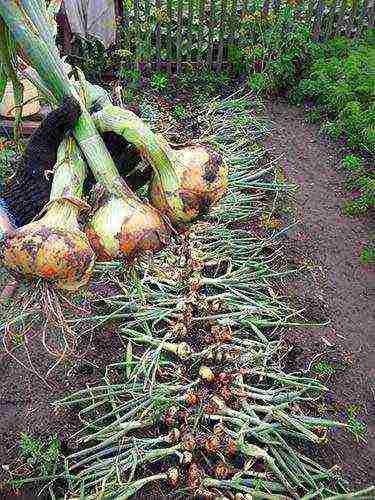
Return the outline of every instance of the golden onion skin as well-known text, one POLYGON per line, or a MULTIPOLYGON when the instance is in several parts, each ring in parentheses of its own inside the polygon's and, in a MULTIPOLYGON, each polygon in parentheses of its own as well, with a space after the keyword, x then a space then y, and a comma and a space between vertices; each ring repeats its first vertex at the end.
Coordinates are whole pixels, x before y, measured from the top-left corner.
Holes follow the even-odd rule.
POLYGON ((120 260, 128 264, 138 256, 149 251, 154 253, 160 250, 170 242, 170 231, 158 213, 153 207, 141 203, 135 198, 120 198, 114 195, 108 195, 105 200, 97 210, 86 227, 85 231, 92 247, 93 247, 99 261, 120 260))
POLYGON ((175 170, 178 177, 178 192, 168 192, 166 183, 160 175, 154 175, 151 184, 149 194, 151 202, 159 211, 168 216, 174 224, 181 225, 191 222, 206 214, 211 206, 215 204, 223 195, 227 188, 227 179, 228 173, 226 165, 222 161, 221 156, 207 147, 199 145, 194 145, 173 151, 175 170), (180 200, 179 208, 177 208, 176 198, 180 200))
POLYGON ((37 222, 33 222, 9 234, 5 239, 3 246, 2 259, 5 266, 30 278, 35 277, 43 278, 54 283, 57 288, 68 290, 77 290, 89 281, 95 261, 95 255, 85 234, 77 229, 57 228, 45 225, 42 220, 37 222))

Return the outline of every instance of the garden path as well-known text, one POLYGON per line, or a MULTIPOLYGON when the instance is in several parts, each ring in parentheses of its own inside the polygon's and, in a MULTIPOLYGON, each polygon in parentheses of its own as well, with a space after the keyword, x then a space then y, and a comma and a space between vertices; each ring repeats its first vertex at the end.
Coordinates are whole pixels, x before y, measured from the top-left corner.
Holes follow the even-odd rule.
POLYGON ((340 160, 345 153, 342 148, 324 140, 319 133, 319 126, 305 123, 302 110, 288 105, 282 100, 267 103, 266 108, 274 130, 265 143, 272 157, 283 156, 280 162, 287 179, 299 186, 291 207, 291 217, 301 222, 288 236, 286 243, 287 252, 298 262, 304 259, 311 259, 313 268, 290 284, 290 293, 319 310, 311 319, 329 318, 328 327, 303 328, 287 332, 288 342, 297 346, 296 362, 306 367, 314 356, 324 353, 318 360, 325 360, 337 370, 326 382, 336 403, 334 412, 325 414, 342 418, 348 405, 358 405, 358 419, 363 418, 367 425, 366 441, 357 443, 348 432, 340 432, 332 443, 323 448, 323 454, 327 463, 338 463, 353 488, 375 483, 375 270, 361 265, 358 258, 361 244, 368 241, 369 235, 375 235, 375 220, 374 213, 362 219, 351 219, 342 215, 341 210, 345 195, 343 191, 344 174, 339 169, 340 160), (345 369, 338 368, 345 365, 345 369))

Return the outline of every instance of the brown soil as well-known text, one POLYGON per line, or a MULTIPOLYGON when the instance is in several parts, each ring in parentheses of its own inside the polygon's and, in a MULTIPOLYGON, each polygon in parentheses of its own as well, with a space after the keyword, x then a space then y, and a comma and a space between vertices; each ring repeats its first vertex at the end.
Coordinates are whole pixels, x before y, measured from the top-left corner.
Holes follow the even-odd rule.
POLYGON ((337 433, 332 441, 322 449, 326 464, 338 464, 352 487, 367 486, 375 482, 375 270, 361 265, 358 258, 361 243, 368 241, 369 235, 375 233, 375 220, 374 213, 363 219, 350 219, 340 214, 344 198, 343 185, 344 175, 338 167, 344 152, 340 147, 328 143, 320 135, 318 126, 305 124, 301 110, 280 101, 267 103, 268 115, 274 128, 265 144, 273 158, 281 156, 280 163, 288 180, 300 186, 289 208, 288 217, 300 222, 286 237, 286 252, 296 264, 308 258, 312 269, 302 273, 290 283, 288 295, 306 307, 311 320, 329 319, 329 325, 322 327, 294 328, 286 333, 286 340, 297 348, 298 355, 295 360, 298 366, 307 368, 315 355, 323 354, 320 358, 339 368, 333 376, 324 379, 336 404, 336 412, 327 412, 327 416, 344 419, 347 404, 357 404, 359 408, 358 418, 366 422, 368 431, 364 437, 365 441, 358 444, 348 432, 337 433))

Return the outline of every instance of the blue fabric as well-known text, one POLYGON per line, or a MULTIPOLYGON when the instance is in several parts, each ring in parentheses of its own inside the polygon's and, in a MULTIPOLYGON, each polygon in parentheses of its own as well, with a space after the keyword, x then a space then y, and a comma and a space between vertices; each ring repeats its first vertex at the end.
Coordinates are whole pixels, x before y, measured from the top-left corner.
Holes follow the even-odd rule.
POLYGON ((15 215, 15 214, 12 213, 7 204, 5 200, 5 199, 0 196, 0 210, 2 210, 7 216, 11 224, 16 227, 19 227, 19 223, 15 215))

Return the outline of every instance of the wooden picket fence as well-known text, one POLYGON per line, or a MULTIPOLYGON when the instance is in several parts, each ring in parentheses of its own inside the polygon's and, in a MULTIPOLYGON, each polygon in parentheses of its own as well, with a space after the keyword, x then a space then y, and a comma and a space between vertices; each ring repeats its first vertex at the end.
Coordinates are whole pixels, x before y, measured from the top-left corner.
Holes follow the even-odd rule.
POLYGON ((171 72, 179 72, 185 64, 193 67, 205 65, 210 68, 220 70, 227 65, 230 54, 236 47, 240 48, 249 43, 249 26, 244 37, 244 22, 259 22, 260 16, 266 19, 282 18, 286 34, 296 20, 310 30, 315 40, 324 41, 339 33, 354 37, 359 35, 367 27, 374 27, 374 0, 208 0, 119 0, 119 40, 121 48, 135 64, 167 69, 171 72))

